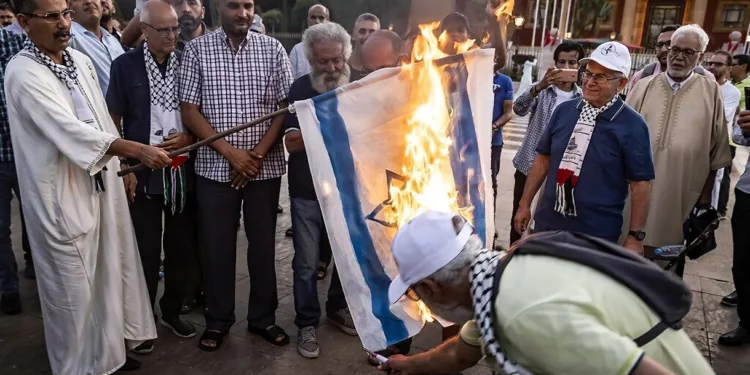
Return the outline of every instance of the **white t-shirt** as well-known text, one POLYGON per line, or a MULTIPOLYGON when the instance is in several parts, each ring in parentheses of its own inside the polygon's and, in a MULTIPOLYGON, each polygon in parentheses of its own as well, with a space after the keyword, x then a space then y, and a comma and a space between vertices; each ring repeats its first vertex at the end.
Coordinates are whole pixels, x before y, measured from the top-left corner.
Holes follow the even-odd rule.
POLYGON ((729 125, 729 133, 731 137, 732 132, 732 128, 735 112, 739 105, 741 97, 740 91, 728 80, 720 87, 724 106, 725 116, 729 125))
POLYGON ((572 91, 568 92, 561 90, 556 86, 553 86, 556 96, 556 100, 552 109, 554 110, 558 105, 565 101, 572 99, 575 93, 575 90, 570 90, 572 91))

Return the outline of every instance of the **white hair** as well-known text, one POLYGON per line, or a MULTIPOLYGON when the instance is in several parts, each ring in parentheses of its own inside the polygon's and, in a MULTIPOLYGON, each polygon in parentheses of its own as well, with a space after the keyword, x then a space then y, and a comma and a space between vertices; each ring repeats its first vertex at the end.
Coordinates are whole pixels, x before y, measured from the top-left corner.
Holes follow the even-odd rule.
POLYGON ((697 24, 692 24, 679 27, 672 35, 671 40, 673 41, 679 36, 684 34, 687 35, 692 35, 696 36, 699 42, 699 52, 705 52, 707 46, 709 42, 709 37, 705 31, 697 24))
POLYGON ((352 47, 351 38, 347 31, 340 25, 332 22, 328 22, 311 26, 303 33, 302 40, 304 53, 309 62, 313 62, 315 58, 314 47, 318 44, 324 42, 336 42, 341 44, 343 48, 343 56, 345 60, 348 60, 352 52, 352 47))
POLYGON ((473 261, 479 254, 479 253, 483 248, 483 244, 479 237, 473 233, 459 254, 446 265, 428 277, 436 283, 440 285, 454 285, 461 282, 462 273, 466 268, 471 266, 473 261))

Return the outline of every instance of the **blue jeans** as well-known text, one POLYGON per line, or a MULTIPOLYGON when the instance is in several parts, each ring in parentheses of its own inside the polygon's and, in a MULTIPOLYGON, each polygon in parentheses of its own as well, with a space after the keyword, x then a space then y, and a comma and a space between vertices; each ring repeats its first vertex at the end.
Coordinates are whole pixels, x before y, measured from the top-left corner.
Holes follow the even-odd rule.
MULTIPOLYGON (((11 201, 13 196, 12 191, 20 202, 20 197, 18 181, 14 163, 0 162, 0 292, 5 293, 17 293, 19 289, 18 268, 11 242, 11 201)), ((31 257, 30 248, 26 234, 22 213, 21 212, 22 228, 22 245, 25 252, 25 257, 27 264, 31 263, 31 257)))
MULTIPOLYGON (((321 211, 318 201, 299 198, 291 198, 291 214, 293 230, 293 242, 295 254, 292 265, 293 273, 293 291, 296 315, 295 320, 296 327, 318 326, 321 314, 320 306, 317 289, 317 266, 321 249, 330 246, 321 211)), ((346 302, 338 273, 334 265, 326 305, 326 312, 334 312, 347 307, 346 302)))

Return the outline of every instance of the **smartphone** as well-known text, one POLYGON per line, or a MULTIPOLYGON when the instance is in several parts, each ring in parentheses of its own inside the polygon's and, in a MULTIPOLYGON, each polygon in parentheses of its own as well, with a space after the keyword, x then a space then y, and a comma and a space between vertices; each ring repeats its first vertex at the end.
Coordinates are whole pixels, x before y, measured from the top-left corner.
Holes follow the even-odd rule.
MULTIPOLYGON (((750 87, 744 87, 745 98, 750 98, 750 87)), ((745 110, 750 110, 750 100, 746 100, 745 103, 745 110)))
POLYGON ((578 80, 578 70, 576 69, 560 69, 561 71, 559 79, 563 82, 577 82, 578 80))

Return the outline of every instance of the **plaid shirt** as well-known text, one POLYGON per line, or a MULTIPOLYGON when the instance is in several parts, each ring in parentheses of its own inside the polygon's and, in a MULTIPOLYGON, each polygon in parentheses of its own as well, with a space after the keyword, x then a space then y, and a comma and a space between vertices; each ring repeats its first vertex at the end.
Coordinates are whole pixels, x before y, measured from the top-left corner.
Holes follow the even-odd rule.
MULTIPOLYGON (((537 154, 536 150, 539 142, 548 124, 554 109, 557 96, 553 86, 550 86, 538 93, 536 97, 531 96, 531 89, 535 88, 536 82, 516 99, 513 108, 516 115, 521 116, 525 116, 531 112, 528 125, 524 139, 520 148, 513 159, 513 163, 517 170, 527 176, 530 172, 535 158, 537 154)), ((581 97, 581 89, 575 84, 573 98, 581 97)))
MULTIPOLYGON (((249 31, 239 50, 235 51, 223 27, 192 40, 185 48, 181 65, 179 91, 181 101, 200 106, 201 113, 218 133, 270 113, 278 109, 278 104, 286 99, 292 80, 289 60, 284 49, 278 40, 249 31)), ((197 175, 219 182, 229 182, 232 169, 228 161, 213 148, 203 147, 198 150, 195 167, 197 175)), ((286 165, 282 143, 278 141, 269 151, 264 160, 258 180, 277 178, 285 173, 286 165)), ((271 120, 226 137, 230 144, 240 149, 250 150, 254 148, 270 128, 271 120)))
MULTIPOLYGON (((3 29, 0 29, 0 88, 4 87, 4 78, 5 70, 12 57, 23 48, 24 37, 14 34, 3 29)), ((0 89, 0 162, 6 163, 10 163, 14 162, 14 156, 12 147, 5 91, 0 89)))

